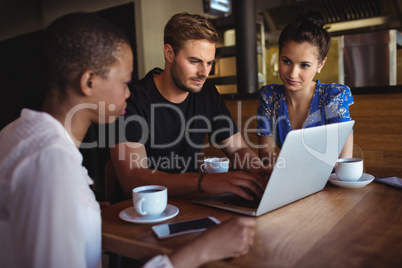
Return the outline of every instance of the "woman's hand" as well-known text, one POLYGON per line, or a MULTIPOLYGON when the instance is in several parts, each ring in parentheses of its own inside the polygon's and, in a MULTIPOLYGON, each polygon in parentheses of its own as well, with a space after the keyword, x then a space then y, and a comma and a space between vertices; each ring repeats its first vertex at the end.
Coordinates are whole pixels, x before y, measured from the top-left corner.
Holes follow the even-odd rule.
POLYGON ((186 267, 198 267, 209 262, 215 261, 226 258, 235 257, 245 254, 248 252, 254 241, 255 230, 256 226, 256 219, 249 217, 236 217, 217 226, 210 228, 194 240, 169 256, 172 263, 175 268, 186 267))

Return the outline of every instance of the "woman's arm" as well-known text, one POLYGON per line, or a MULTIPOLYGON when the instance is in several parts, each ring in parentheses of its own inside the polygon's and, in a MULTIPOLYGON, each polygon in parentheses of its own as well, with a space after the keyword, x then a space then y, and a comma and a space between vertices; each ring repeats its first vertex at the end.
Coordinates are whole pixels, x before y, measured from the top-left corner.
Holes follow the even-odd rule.
POLYGON ((75 182, 83 176, 79 163, 75 162, 65 150, 55 149, 50 149, 35 157, 28 157, 18 166, 17 171, 19 180, 15 180, 17 189, 12 195, 10 222, 10 231, 14 241, 10 246, 22 257, 16 259, 16 266, 43 267, 59 267, 63 265, 73 267, 86 267, 85 248, 86 243, 78 216, 80 190, 75 182))
POLYGON ((339 157, 340 158, 352 158, 353 156, 353 151, 354 139, 353 132, 351 132, 348 137, 344 146, 339 157))
POLYGON ((259 151, 259 156, 264 165, 264 166, 271 165, 272 167, 275 165, 277 158, 277 153, 276 155, 277 148, 273 137, 271 136, 260 136, 258 137, 259 151))

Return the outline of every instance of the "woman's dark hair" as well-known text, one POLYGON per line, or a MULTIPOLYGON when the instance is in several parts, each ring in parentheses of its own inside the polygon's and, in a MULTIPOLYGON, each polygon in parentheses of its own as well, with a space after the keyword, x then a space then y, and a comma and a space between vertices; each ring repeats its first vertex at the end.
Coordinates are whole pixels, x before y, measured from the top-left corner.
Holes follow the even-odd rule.
POLYGON ((304 14, 303 14, 297 18, 295 22, 288 24, 283 30, 280 35, 278 43, 279 47, 279 54, 284 46, 288 41, 294 41, 298 43, 307 42, 314 46, 318 48, 318 61, 321 62, 324 60, 328 53, 330 47, 331 39, 328 32, 323 28, 324 24, 324 19, 323 15, 319 12, 315 11, 310 11, 304 14))
POLYGON ((68 88, 76 86, 82 73, 88 70, 92 70, 100 76, 106 78, 111 67, 117 60, 123 44, 129 45, 129 41, 123 32, 108 21, 94 14, 90 13, 79 12, 66 15, 56 20, 50 25, 47 28, 44 35, 44 49, 45 67, 48 85, 48 90, 62 98, 65 95, 68 88))

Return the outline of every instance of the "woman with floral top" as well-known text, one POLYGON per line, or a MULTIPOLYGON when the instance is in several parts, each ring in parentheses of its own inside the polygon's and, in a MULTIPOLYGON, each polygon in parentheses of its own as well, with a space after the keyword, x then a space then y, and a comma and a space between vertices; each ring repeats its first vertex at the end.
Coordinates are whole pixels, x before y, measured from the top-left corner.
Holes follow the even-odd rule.
MULTIPOLYGON (((322 14, 314 11, 310 11, 285 27, 279 38, 279 75, 284 84, 272 84, 263 86, 258 93, 259 98, 257 135, 260 147, 259 155, 265 162, 275 156, 276 149, 281 148, 286 136, 291 130, 311 127, 347 121, 351 121, 349 107, 354 101, 349 87, 339 84, 322 84, 319 80, 313 81, 315 74, 320 72, 326 62, 330 44, 330 36, 324 28, 324 20, 322 14)), ((340 157, 352 157, 353 151, 353 132, 351 132, 341 153, 340 157)))

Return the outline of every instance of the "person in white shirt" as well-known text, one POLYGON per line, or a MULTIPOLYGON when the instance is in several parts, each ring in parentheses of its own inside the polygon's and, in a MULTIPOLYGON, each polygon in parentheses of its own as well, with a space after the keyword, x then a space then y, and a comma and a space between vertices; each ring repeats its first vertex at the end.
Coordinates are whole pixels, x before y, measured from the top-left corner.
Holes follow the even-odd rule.
MULTIPOLYGON (((82 156, 78 149, 91 123, 109 123, 125 113, 126 101, 130 94, 127 85, 130 81, 133 67, 133 56, 128 40, 124 34, 109 22, 93 14, 87 13, 73 13, 59 18, 46 29, 44 46, 48 89, 42 112, 24 109, 19 118, 4 128, 0 134, 0 267, 101 267, 101 221, 100 208, 89 185, 93 183, 82 164, 82 156)), ((196 267, 211 261, 245 254, 253 241, 256 223, 254 218, 239 217, 209 230, 187 245, 168 256, 157 256, 144 265, 147 267, 196 267)))

